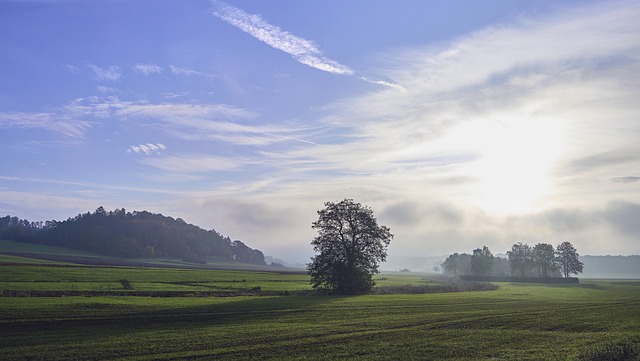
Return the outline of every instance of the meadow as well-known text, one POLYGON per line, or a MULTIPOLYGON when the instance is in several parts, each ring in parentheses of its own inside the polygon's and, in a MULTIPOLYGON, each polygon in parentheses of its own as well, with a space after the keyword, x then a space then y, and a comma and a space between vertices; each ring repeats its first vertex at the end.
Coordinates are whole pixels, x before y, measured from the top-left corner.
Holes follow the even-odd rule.
MULTIPOLYGON (((485 359, 552 360, 593 359, 612 350, 636 350, 640 340, 640 281, 585 280, 573 285, 553 285, 500 283, 498 289, 490 291, 419 294, 379 294, 359 296, 311 295, 307 276, 303 273, 116 267, 91 267, 59 264, 55 266, 10 262, 0 266, 0 290, 25 292, 20 296, 0 297, 0 360, 69 360, 88 359, 163 360, 206 359, 389 359, 470 360, 485 359), (39 290, 59 291, 59 297, 28 297, 28 292, 39 290), (221 292, 217 297, 198 292, 221 292), (127 280, 131 289, 126 290, 121 280, 127 280), (269 291, 277 291, 287 295, 270 295, 269 291), (168 298, 163 291, 177 291, 168 298), (148 295, 134 293, 147 290, 148 295), (248 296, 237 296, 248 290, 248 296)), ((437 285, 418 273, 376 275, 378 286, 419 285, 437 285)))

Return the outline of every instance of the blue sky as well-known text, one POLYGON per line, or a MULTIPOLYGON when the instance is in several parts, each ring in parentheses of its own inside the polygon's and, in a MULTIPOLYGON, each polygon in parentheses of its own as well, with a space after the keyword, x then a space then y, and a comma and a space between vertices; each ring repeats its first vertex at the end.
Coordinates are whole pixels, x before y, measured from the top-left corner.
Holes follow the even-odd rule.
POLYGON ((373 208, 379 222, 390 227, 395 236, 388 254, 416 256, 466 252, 485 244, 496 253, 503 253, 515 242, 573 243, 582 254, 640 254, 640 49, 640 4, 632 1, 412 1, 394 2, 372 1, 100 1, 0 1, 0 149, 3 155, 0 171, 0 213, 35 220, 63 219, 98 208, 144 210, 170 215, 241 240, 273 256, 304 262, 313 253, 309 243, 314 236, 311 226, 324 202, 352 198, 373 208))

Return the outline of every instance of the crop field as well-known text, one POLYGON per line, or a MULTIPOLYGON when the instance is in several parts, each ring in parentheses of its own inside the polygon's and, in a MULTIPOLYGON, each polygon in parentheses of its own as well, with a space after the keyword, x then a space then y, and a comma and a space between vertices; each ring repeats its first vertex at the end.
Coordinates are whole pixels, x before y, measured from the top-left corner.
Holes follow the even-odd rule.
MULTIPOLYGON (((236 359, 457 359, 572 360, 587 355, 605 354, 611 350, 635 352, 640 342, 640 281, 587 280, 575 285, 547 285, 502 283, 497 290, 424 294, 379 294, 360 296, 325 296, 309 294, 308 276, 300 273, 108 267, 20 265, 0 265, 0 290, 19 293, 0 298, 0 360, 35 360, 121 359, 132 360, 236 359), (30 291, 58 291, 58 297, 28 297, 30 291), (271 295, 270 291, 289 295, 271 295), (147 290, 148 295, 134 293, 147 290)), ((377 275, 378 286, 431 285, 423 273, 377 275)))

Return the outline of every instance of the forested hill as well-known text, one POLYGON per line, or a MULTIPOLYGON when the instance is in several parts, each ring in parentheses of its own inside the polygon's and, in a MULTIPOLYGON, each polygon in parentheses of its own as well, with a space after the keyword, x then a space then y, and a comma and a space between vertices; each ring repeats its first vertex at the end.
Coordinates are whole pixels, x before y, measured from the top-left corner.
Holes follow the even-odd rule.
POLYGON ((250 248, 240 241, 232 241, 214 230, 206 230, 192 224, 188 224, 183 220, 143 211, 126 212, 124 208, 106 212, 102 206, 93 213, 80 214, 64 221, 31 222, 8 216, 0 218, 0 239, 13 239, 17 241, 59 246, 88 251, 110 256, 123 257, 147 257, 177 258, 192 262, 204 262, 206 257, 217 257, 224 260, 255 264, 265 264, 263 252, 250 248))

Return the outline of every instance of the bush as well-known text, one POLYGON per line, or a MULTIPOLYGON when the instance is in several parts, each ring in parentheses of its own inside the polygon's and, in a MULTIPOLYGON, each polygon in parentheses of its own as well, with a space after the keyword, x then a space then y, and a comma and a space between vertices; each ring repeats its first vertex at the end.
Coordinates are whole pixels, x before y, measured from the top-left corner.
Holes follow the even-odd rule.
POLYGON ((124 290, 125 289, 129 290, 133 289, 133 288, 128 280, 124 279, 122 279, 118 281, 122 286, 124 290))

